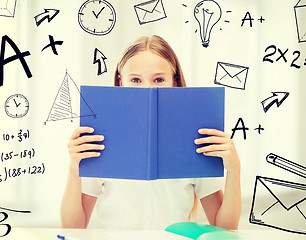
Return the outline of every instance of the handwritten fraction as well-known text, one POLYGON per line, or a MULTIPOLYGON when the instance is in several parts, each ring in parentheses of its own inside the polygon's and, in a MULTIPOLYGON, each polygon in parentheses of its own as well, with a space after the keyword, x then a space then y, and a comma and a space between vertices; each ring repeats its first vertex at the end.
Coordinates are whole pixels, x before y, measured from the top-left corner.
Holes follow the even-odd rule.
POLYGON ((2 140, 5 141, 11 141, 15 140, 16 141, 21 142, 25 140, 30 138, 30 133, 29 129, 20 129, 16 134, 4 133, 2 135, 2 140))

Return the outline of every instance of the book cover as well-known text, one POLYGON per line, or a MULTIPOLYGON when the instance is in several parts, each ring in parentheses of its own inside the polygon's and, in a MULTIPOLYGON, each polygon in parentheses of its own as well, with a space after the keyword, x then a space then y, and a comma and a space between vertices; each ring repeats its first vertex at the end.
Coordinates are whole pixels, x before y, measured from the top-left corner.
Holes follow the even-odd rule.
MULTIPOLYGON (((193 140, 202 136, 197 131, 201 128, 211 128, 224 130, 224 87, 200 88, 138 88, 116 87, 81 86, 81 93, 96 114, 96 118, 88 117, 81 118, 80 126, 89 126, 95 129, 94 134, 100 134, 106 136, 103 144, 107 147, 101 153, 101 157, 82 160, 80 164, 80 177, 91 177, 148 180, 158 179, 181 178, 216 177, 223 176, 224 171, 222 159, 217 157, 211 157, 196 153, 197 146, 193 140)), ((87 106, 81 101, 80 112, 87 111, 87 106)))

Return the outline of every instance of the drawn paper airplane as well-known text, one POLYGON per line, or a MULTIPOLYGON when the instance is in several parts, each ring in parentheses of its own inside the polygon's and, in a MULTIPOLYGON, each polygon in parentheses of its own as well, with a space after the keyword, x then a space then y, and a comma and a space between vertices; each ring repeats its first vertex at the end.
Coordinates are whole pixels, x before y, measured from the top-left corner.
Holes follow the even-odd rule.
POLYGON ((86 117, 91 116, 97 118, 95 114, 81 94, 79 89, 74 81, 67 71, 66 72, 64 78, 53 103, 46 121, 44 122, 45 126, 48 121, 55 121, 69 119, 72 121, 74 117, 75 118, 86 117), (79 104, 82 100, 88 108, 86 112, 81 116, 79 114, 79 104))
POLYGON ((107 59, 104 55, 99 49, 95 48, 94 55, 93 65, 94 64, 98 63, 98 71, 97 75, 100 75, 108 71, 107 70, 107 69, 105 61, 107 59))
POLYGON ((16 4, 17 0, 0 0, 0 16, 10 17, 14 17, 15 13, 16 4))
POLYGON ((45 9, 45 12, 39 14, 34 17, 36 24, 37 27, 44 21, 47 19, 48 22, 51 22, 60 11, 56 9, 45 9))
POLYGON ((306 234, 306 185, 304 184, 292 182, 276 179, 258 176, 257 175, 256 179, 252 204, 251 210, 249 218, 250 223, 295 233, 306 234), (262 202, 260 200, 260 196, 265 196, 262 202), (290 193, 284 195, 284 192, 290 193))
POLYGON ((276 104, 278 108, 285 100, 289 95, 289 93, 287 92, 272 92, 273 95, 270 97, 262 101, 261 103, 263 107, 264 112, 266 112, 275 104, 276 104))
POLYGON ((298 175, 302 177, 306 178, 306 167, 298 164, 296 163, 279 156, 276 155, 272 153, 269 153, 266 158, 267 162, 272 164, 276 166, 284 169, 290 172, 298 175))

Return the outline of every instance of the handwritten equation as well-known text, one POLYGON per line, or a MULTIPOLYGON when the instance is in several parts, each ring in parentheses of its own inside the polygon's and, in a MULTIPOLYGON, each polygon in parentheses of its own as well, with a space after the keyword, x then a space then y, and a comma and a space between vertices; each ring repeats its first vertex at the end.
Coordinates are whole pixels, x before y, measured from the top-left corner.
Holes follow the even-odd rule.
POLYGON ((280 61, 291 65, 289 66, 298 69, 300 69, 302 65, 306 66, 306 58, 303 59, 301 56, 301 52, 298 50, 292 51, 292 54, 288 48, 281 49, 274 45, 269 45, 265 50, 265 54, 263 58, 263 62, 275 63, 280 61))
POLYGON ((45 172, 45 167, 44 163, 41 163, 41 165, 35 165, 23 168, 20 167, 16 168, 9 168, 5 167, 3 168, 3 172, 2 174, 0 170, 0 183, 3 182, 4 182, 11 178, 14 178, 27 175, 33 175, 44 174, 45 172))
POLYGON ((14 134, 10 134, 6 133, 2 134, 2 140, 5 141, 12 141, 17 140, 15 141, 21 142, 25 140, 25 139, 29 139, 30 137, 30 133, 28 129, 25 130, 21 129, 17 132, 19 133, 14 134))
MULTIPOLYGON (((46 167, 44 163, 36 163, 35 160, 36 155, 36 151, 34 147, 21 148, 21 151, 19 145, 18 148, 20 150, 11 149, 0 152, 0 163, 2 162, 3 164, 11 162, 14 162, 14 167, 6 165, 2 165, 0 168, 0 183, 5 182, 11 179, 24 176, 42 175, 46 172, 46 167), (18 165, 22 162, 22 166, 18 165)), ((2 141, 9 143, 9 145, 15 147, 20 144, 23 144, 26 140, 30 139, 30 129, 20 129, 14 133, 7 132, 2 134, 2 141)))
POLYGON ((30 159, 34 158, 35 154, 35 149, 33 148, 28 150, 26 149, 19 152, 9 151, 11 152, 1 152, 1 160, 2 162, 10 160, 16 158, 24 159, 26 158, 30 159))

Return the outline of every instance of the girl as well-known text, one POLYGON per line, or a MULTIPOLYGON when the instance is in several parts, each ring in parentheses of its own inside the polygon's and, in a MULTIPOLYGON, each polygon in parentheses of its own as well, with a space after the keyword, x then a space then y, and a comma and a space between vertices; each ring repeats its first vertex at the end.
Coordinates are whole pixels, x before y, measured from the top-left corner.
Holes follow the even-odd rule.
MULTIPOLYGON (((225 187, 223 178, 173 179, 163 179, 151 181, 86 178, 79 178, 78 173, 79 163, 83 159, 100 156, 105 148, 103 144, 104 136, 96 135, 80 135, 84 133, 93 133, 94 129, 87 127, 79 127, 74 132, 68 144, 70 156, 70 166, 67 184, 62 202, 61 213, 62 227, 73 228, 87 228, 93 209, 97 205, 98 216, 104 228, 123 229, 164 228, 173 223, 189 220, 189 215, 198 198, 210 224, 229 229, 237 229, 241 211, 240 162, 234 144, 227 133, 212 129, 199 129, 198 133, 209 136, 194 140, 195 144, 210 143, 205 147, 199 147, 196 152, 210 156, 222 157, 226 173, 225 187)), ((115 86, 132 87, 185 87, 186 83, 178 60, 174 52, 165 40, 157 36, 143 37, 132 44, 124 53, 118 63, 115 74, 115 86)))

